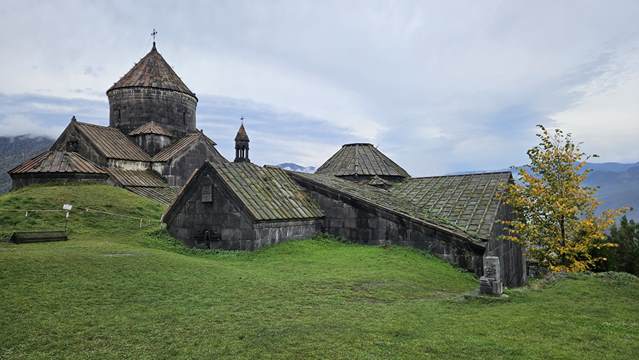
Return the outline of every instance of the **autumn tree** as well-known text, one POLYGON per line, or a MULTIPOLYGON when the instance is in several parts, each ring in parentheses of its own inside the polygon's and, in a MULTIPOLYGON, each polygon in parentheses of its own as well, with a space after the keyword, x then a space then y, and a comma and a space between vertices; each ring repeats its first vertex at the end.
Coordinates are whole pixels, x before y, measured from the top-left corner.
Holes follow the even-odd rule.
POLYGON ((608 210, 597 216, 596 210, 600 203, 594 196, 596 189, 582 185, 590 171, 585 167, 587 161, 597 155, 588 155, 580 150, 579 144, 574 143, 570 135, 558 129, 550 131, 538 124, 540 131, 537 135, 540 143, 527 151, 531 163, 527 166, 519 169, 520 182, 510 183, 502 196, 503 201, 512 208, 514 215, 512 220, 504 222, 506 226, 506 234, 503 238, 524 245, 529 257, 538 261, 540 265, 552 271, 580 272, 590 269, 601 259, 595 254, 595 250, 615 246, 606 240, 605 231, 624 210, 608 210))

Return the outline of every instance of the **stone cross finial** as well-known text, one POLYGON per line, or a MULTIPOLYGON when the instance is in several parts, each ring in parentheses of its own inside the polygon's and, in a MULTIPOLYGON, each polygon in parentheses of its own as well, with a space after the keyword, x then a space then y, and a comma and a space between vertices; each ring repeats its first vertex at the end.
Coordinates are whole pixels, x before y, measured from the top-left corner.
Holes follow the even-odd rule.
POLYGON ((151 35, 153 39, 153 46, 155 49, 155 40, 157 33, 156 29, 154 28, 151 34, 151 35))

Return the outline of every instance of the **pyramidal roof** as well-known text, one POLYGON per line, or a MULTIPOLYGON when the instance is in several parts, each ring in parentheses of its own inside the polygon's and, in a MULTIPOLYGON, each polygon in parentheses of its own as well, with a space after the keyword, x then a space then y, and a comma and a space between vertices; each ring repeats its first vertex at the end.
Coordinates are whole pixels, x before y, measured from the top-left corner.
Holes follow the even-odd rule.
POLYGON ((352 144, 346 144, 322 165, 317 169, 316 174, 322 174, 340 176, 378 176, 401 177, 410 177, 410 175, 402 168, 371 144, 365 143, 356 143, 352 144))
POLYGON ((249 138, 243 125, 242 123, 236 135, 235 140, 236 141, 249 141, 249 138))
POLYGON ((118 81, 107 91, 107 93, 112 90, 122 88, 139 87, 156 88, 181 92, 195 97, 195 94, 189 89, 157 50, 154 42, 150 52, 146 55, 137 63, 118 81))

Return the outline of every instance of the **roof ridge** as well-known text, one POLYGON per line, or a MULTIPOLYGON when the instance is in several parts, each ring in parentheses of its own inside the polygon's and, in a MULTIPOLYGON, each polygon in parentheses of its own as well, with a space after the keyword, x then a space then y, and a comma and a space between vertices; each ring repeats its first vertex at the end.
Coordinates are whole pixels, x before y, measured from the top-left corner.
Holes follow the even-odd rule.
POLYGON ((86 122, 78 121, 76 120, 74 123, 78 125, 86 125, 96 127, 112 129, 120 131, 119 130, 119 129, 113 127, 102 125, 95 124, 86 122))
POLYGON ((448 177, 452 177, 473 176, 481 175, 502 174, 512 174, 512 172, 505 170, 503 171, 491 171, 475 173, 461 174, 440 175, 426 176, 415 177, 411 177, 412 180, 419 179, 437 178, 448 177))

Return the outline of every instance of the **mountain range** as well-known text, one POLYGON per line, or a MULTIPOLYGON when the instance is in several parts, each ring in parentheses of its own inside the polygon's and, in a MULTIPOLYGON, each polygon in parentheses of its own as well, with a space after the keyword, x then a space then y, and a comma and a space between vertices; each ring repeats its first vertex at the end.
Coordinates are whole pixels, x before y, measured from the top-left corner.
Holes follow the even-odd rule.
POLYGON ((11 187, 11 180, 7 172, 21 163, 50 148, 54 141, 53 139, 45 137, 35 137, 24 135, 23 136, 11 137, 0 136, 0 194, 9 191, 11 187))
MULTIPOLYGON (((639 221, 639 163, 589 163, 587 167, 593 170, 584 185, 598 187, 597 198, 603 202, 601 210, 610 208, 631 207, 628 217, 639 221)), ((11 187, 11 180, 7 173, 12 168, 46 150, 53 144, 54 140, 50 138, 24 135, 15 137, 6 137, 0 136, 0 193, 8 192, 11 187)), ((286 162, 275 165, 281 168, 292 171, 312 173, 317 169, 312 166, 303 166, 290 162, 286 162)), ((516 179, 518 167, 511 168, 513 175, 516 179)))
POLYGON ((315 167, 311 166, 306 167, 293 163, 288 162, 290 163, 281 163, 274 166, 281 168, 285 170, 300 172, 305 173, 314 173, 316 169, 315 167))

